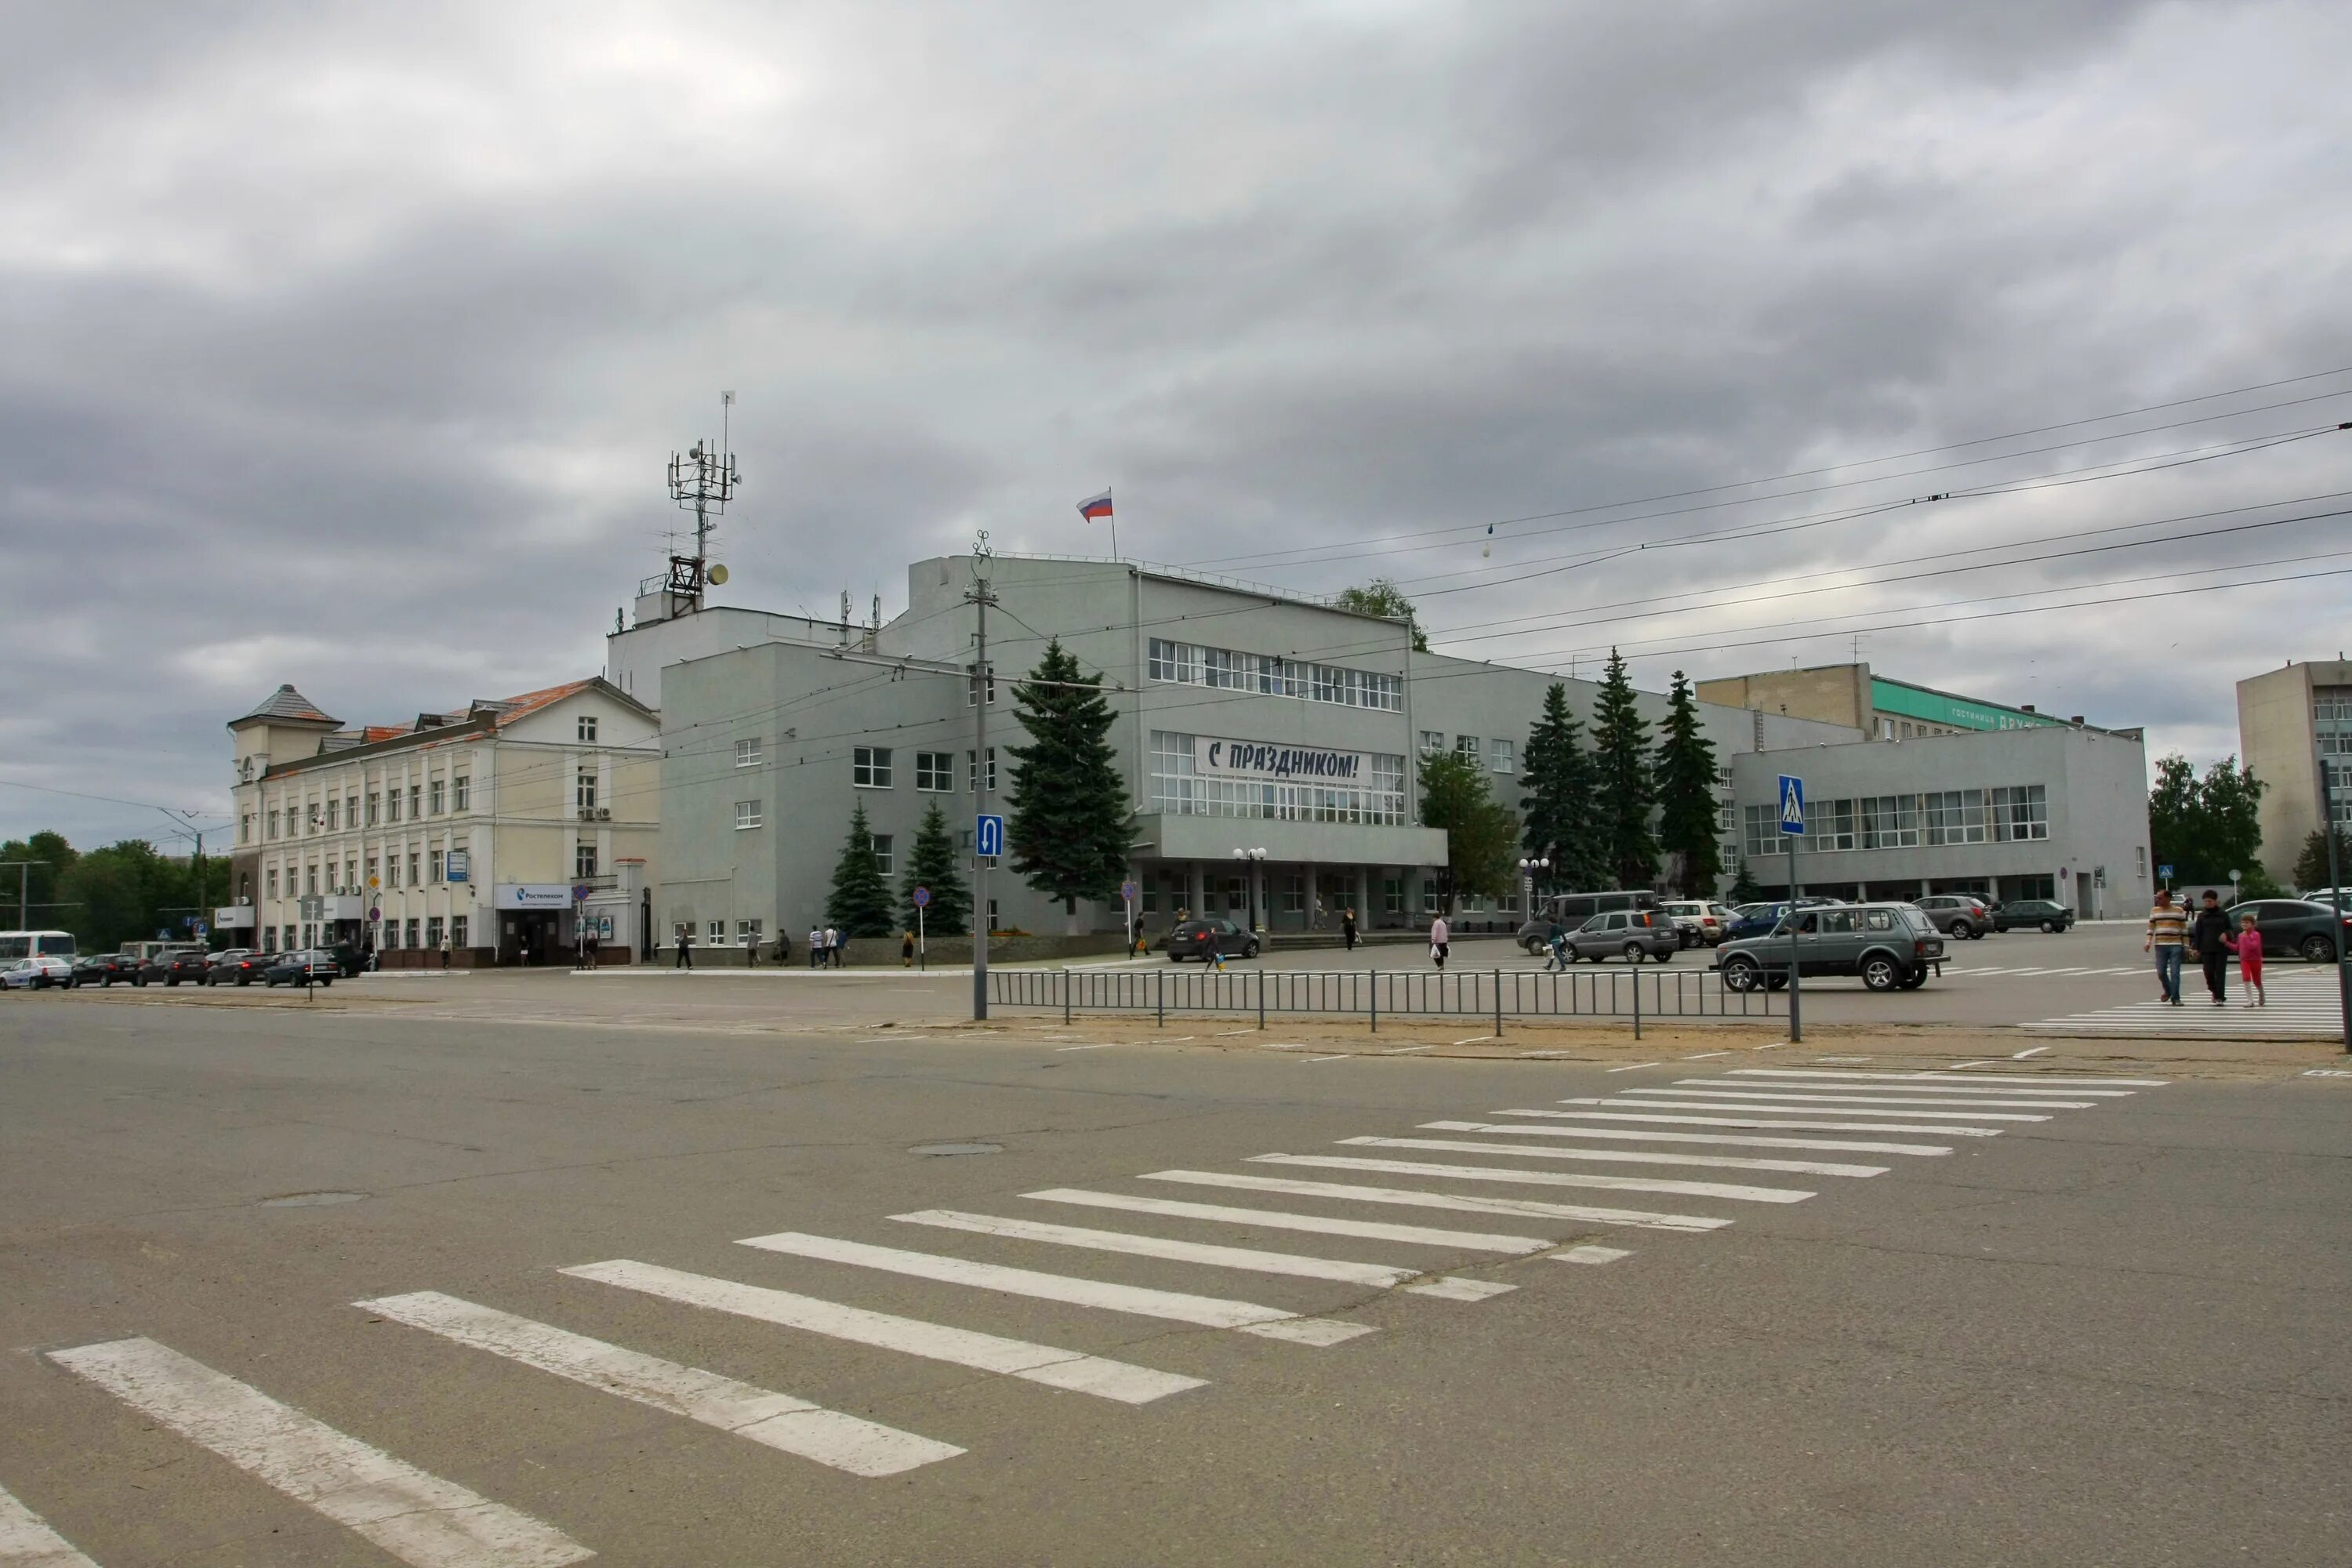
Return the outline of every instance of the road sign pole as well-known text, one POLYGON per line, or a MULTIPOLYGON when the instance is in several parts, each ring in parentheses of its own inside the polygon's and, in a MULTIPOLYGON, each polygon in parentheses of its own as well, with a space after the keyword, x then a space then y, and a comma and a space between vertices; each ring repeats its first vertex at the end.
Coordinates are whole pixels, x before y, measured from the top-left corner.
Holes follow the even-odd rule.
MULTIPOLYGON (((971 696, 975 710, 974 791, 976 816, 986 815, 991 770, 987 742, 987 713, 991 687, 987 659, 986 611, 992 596, 984 572, 986 557, 982 548, 975 548, 975 586, 971 597, 976 608, 975 660, 971 696)), ((975 831, 972 991, 972 1018, 982 1022, 988 1019, 987 968, 989 929, 986 858, 978 853, 981 847, 975 831)))
POLYGON ((919 972, 927 971, 927 938, 925 929, 925 908, 918 906, 918 963, 919 972))
POLYGON ((1790 868, 1790 907, 1784 919, 1788 926, 1790 943, 1790 1039, 1791 1044, 1801 1044, 1801 967, 1798 953, 1798 936, 1799 910, 1795 900, 1801 895, 1798 864, 1799 848, 1803 834, 1788 836, 1790 868))

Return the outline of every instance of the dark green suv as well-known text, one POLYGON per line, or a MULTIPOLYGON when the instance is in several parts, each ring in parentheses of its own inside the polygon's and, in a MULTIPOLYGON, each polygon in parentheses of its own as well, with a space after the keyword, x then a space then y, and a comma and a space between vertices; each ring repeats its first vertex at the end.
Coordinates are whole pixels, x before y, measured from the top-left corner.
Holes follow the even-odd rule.
POLYGON ((1997 906, 1992 912, 1993 930, 1999 933, 2032 926, 2049 933, 2068 930, 2076 920, 2075 911, 2053 900, 2014 900, 1997 906))

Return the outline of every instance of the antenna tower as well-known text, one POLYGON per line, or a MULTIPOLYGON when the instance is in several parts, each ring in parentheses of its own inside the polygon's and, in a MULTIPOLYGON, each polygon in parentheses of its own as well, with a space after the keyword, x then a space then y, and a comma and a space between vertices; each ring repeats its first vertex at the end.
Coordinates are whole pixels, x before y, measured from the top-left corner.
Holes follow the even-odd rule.
POLYGON ((673 608, 699 609, 705 584, 724 584, 727 569, 709 563, 709 540, 740 480, 730 443, 734 391, 721 392, 722 439, 715 446, 705 437, 682 456, 674 452, 668 466, 668 489, 677 507, 695 512, 694 543, 691 555, 670 554, 667 591, 673 608))

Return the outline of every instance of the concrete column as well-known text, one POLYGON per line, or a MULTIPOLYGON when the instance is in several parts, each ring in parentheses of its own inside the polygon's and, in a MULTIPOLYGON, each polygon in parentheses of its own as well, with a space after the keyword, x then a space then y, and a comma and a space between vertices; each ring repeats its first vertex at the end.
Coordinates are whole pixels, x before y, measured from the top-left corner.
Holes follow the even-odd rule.
POLYGON ((1247 861, 1249 892, 1245 897, 1244 912, 1245 921, 1250 918, 1251 906, 1255 906, 1259 921, 1268 930, 1272 927, 1271 912, 1267 907, 1265 896, 1267 886, 1264 861, 1254 858, 1247 861))
MULTIPOLYGON (((1302 929, 1314 929, 1316 907, 1321 899, 1319 866, 1312 862, 1301 864, 1300 871, 1305 886, 1305 908, 1301 913, 1302 929)), ((1332 912, 1326 910, 1327 921, 1332 912)))
POLYGON ((1371 930, 1374 915, 1371 903, 1372 879, 1370 868, 1360 866, 1355 868, 1353 880, 1355 890, 1353 904, 1357 916, 1360 930, 1371 930))
POLYGON ((1202 863, 1193 859, 1186 864, 1187 893, 1186 906, 1195 918, 1205 918, 1208 912, 1206 885, 1202 863))

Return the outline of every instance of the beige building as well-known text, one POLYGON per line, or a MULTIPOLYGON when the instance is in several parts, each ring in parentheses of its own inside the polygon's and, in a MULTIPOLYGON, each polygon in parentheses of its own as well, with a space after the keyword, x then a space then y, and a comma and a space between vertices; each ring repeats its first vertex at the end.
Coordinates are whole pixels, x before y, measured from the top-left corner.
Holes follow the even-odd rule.
POLYGON ((2242 762, 2266 786, 2259 808, 2263 868, 2283 885, 2293 885, 2295 863, 2311 834, 2319 830, 2323 819, 2316 762, 2325 755, 2334 773, 2336 819, 2340 831, 2352 832, 2352 663, 2339 659, 2294 663, 2236 683, 2242 762))
POLYGON ((1696 682, 1695 694, 1700 701, 1850 726, 1876 741, 1902 741, 1942 735, 2084 725, 2081 715, 2063 720, 2040 713, 2031 705, 2013 707, 1875 675, 1865 661, 1751 674, 1696 682))
POLYGON ((378 952, 386 967, 436 963, 445 939, 458 964, 568 962, 578 934, 594 931, 606 963, 644 951, 644 907, 659 828, 660 726, 656 713, 601 679, 590 679, 391 725, 345 727, 287 684, 228 727, 233 742, 235 836, 231 907, 216 911, 224 936, 268 952, 344 942, 378 952))

